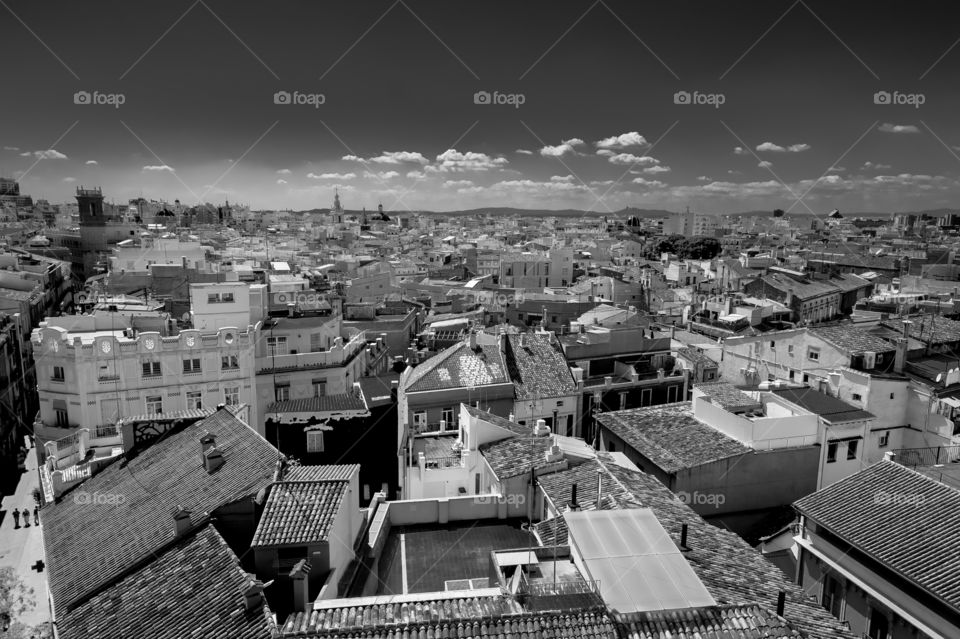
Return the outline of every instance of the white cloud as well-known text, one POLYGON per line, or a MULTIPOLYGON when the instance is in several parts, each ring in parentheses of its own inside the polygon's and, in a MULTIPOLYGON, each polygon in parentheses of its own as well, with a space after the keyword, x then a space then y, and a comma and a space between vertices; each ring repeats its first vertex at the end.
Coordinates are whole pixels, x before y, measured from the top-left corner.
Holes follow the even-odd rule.
POLYGON ((827 172, 832 173, 837 173, 846 171, 846 167, 835 166, 831 166, 827 171, 827 172))
POLYGON ((407 162, 412 162, 425 165, 430 162, 420 152, 400 151, 384 151, 381 155, 372 157, 367 159, 354 155, 346 155, 341 158, 346 161, 355 161, 363 163, 393 164, 399 164, 407 162))
POLYGON ((76 178, 74 177, 64 177, 63 180, 63 182, 72 183, 72 182, 76 182, 76 178))
POLYGON ((98 165, 98 162, 95 160, 88 160, 84 163, 87 165, 98 165))
POLYGON ((330 179, 339 180, 351 180, 357 177, 355 173, 324 173, 318 174, 311 172, 306 175, 306 178, 322 180, 330 179))
POLYGON ((608 186, 614 184, 614 180, 596 180, 590 182, 590 186, 608 186))
POLYGON ((873 170, 883 170, 892 169, 891 165, 878 163, 874 163, 870 161, 866 161, 863 165, 862 169, 873 170))
POLYGON ((608 161, 613 164, 622 165, 650 165, 659 164, 659 160, 650 156, 638 156, 628 153, 621 153, 607 157, 608 161))
POLYGON ((667 186, 664 182, 656 180, 649 180, 645 178, 641 177, 637 177, 632 180, 632 183, 644 186, 650 188, 661 188, 667 186))
POLYGON ((363 175, 365 178, 370 179, 387 180, 399 177, 399 172, 391 170, 390 171, 376 172, 365 171, 363 175))
POLYGON ((739 155, 747 155, 751 153, 742 147, 738 146, 737 145, 734 149, 734 154, 739 155))
POLYGON ((559 145, 553 146, 547 145, 540 149, 540 154, 545 157, 561 157, 567 154, 576 154, 576 149, 574 148, 584 144, 584 141, 578 138, 573 138, 564 141, 559 145))
POLYGON ((278 184, 287 184, 288 182, 286 180, 282 179, 277 179, 276 182, 278 184))
POLYGON ((20 153, 21 156, 26 157, 34 157, 43 160, 56 160, 67 159, 66 155, 54 149, 49 149, 47 150, 42 150, 20 153))
POLYGON ((883 123, 878 127, 878 131, 890 133, 919 133, 919 128, 914 125, 895 125, 891 123, 883 123))
POLYGON ((654 174, 663 173, 671 171, 671 168, 668 166, 659 165, 656 165, 643 169, 643 172, 649 174, 654 174))
POLYGON ((704 175, 702 175, 695 178, 699 181, 706 181, 708 182, 713 180, 709 177, 704 175))
POLYGON ((405 177, 415 179, 422 179, 426 177, 426 175, 424 172, 417 170, 408 171, 405 177))
POLYGON ((150 171, 157 172, 162 171, 171 172, 171 173, 175 172, 174 168, 167 165, 147 165, 142 167, 142 171, 150 171))
POLYGON ((284 175, 288 175, 292 172, 291 171, 290 169, 284 168, 285 169, 280 169, 276 171, 277 174, 284 175))
POLYGON ((550 181, 555 182, 573 182, 575 178, 571 175, 562 176, 558 175, 550 176, 550 181))
POLYGON ((519 154, 526 155, 533 155, 533 151, 525 149, 516 149, 515 153, 519 154))
POLYGON ((9 151, 19 151, 20 149, 19 147, 13 146, 4 146, 3 149, 9 151))
POLYGON ((648 143, 646 139, 636 131, 633 131, 616 136, 609 137, 595 142, 595 146, 601 149, 622 149, 634 146, 646 146, 648 143))
POLYGON ((470 180, 448 180, 443 183, 443 187, 448 188, 457 188, 470 187, 474 186, 474 182, 470 180))
POLYGON ((448 149, 436 157, 436 164, 425 167, 427 171, 436 172, 483 171, 502 167, 508 163, 508 159, 501 157, 495 157, 479 152, 460 152, 455 149, 448 149))
POLYGON ((796 153, 805 151, 811 148, 809 144, 801 143, 790 145, 786 147, 770 142, 764 142, 756 147, 756 150, 760 152, 780 152, 778 153, 789 152, 796 153))
POLYGON ((763 160, 758 163, 758 167, 761 168, 769 168, 773 166, 773 163, 769 161, 763 160))

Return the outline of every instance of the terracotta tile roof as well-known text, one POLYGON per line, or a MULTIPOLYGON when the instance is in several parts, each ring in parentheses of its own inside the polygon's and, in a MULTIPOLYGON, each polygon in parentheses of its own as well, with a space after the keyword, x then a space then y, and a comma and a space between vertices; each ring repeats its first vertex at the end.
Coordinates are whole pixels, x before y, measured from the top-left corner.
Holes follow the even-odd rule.
POLYGON ((682 523, 688 525, 688 551, 683 554, 698 577, 719 605, 758 606, 766 610, 775 610, 778 592, 782 590, 787 593, 784 617, 803 634, 820 639, 853 639, 857 637, 776 567, 736 534, 708 523, 653 476, 612 464, 606 464, 607 470, 645 507, 651 508, 666 531, 679 544, 682 523))
POLYGON ((873 414, 849 404, 838 398, 830 396, 808 387, 801 388, 781 389, 773 389, 774 393, 788 401, 819 416, 826 421, 833 423, 860 420, 868 420, 874 418, 873 414))
POLYGON ((851 325, 837 325, 835 326, 811 327, 807 329, 809 333, 842 350, 857 353, 871 351, 879 353, 896 351, 895 347, 891 342, 869 332, 862 327, 858 327, 851 325))
POLYGON ((547 451, 552 445, 552 437, 531 437, 513 437, 482 445, 479 450, 499 480, 530 472, 531 468, 541 468, 549 465, 545 457, 547 451))
POLYGON ((359 473, 360 468, 360 464, 343 464, 341 465, 324 465, 290 466, 285 469, 282 479, 287 482, 300 481, 309 481, 350 480, 355 474, 359 473))
POLYGON ((233 639, 269 639, 276 630, 269 607, 262 605, 249 612, 244 609, 244 589, 251 580, 240 567, 238 559, 211 524, 171 546, 142 568, 120 580, 76 608, 58 616, 57 622, 58 634, 61 639, 169 639, 188 637, 199 639, 229 637, 233 639))
POLYGON ((753 408, 759 408, 762 404, 757 400, 728 382, 720 381, 715 382, 708 382, 697 384, 693 387, 704 392, 711 402, 727 410, 731 410, 753 408))
POLYGON ((960 491, 894 462, 884 460, 797 501, 794 505, 798 512, 821 525, 832 533, 955 608, 960 608, 960 547, 957 542, 960 528, 960 491))
MULTIPOLYGON (((580 638, 585 639, 620 639, 616 627, 605 611, 601 610, 584 611, 558 611, 498 616, 484 615, 472 618, 426 619, 422 621, 372 627, 365 627, 345 629, 338 628, 292 635, 320 638, 365 639, 388 639, 412 637, 464 637, 490 639, 514 639, 526 637, 536 637, 542 639, 580 638)), ((440 606, 428 608, 431 613, 438 613, 440 606)))
POLYGON ((323 608, 315 607, 312 611, 296 613, 287 618, 283 626, 283 633, 295 636, 328 632, 340 632, 377 627, 408 626, 432 621, 436 622, 515 615, 524 612, 522 607, 515 599, 498 593, 494 594, 459 593, 427 599, 399 595, 351 598, 323 602, 323 608))
POLYGON ((350 392, 332 395, 327 395, 281 401, 269 404, 266 413, 291 413, 312 412, 316 413, 329 412, 363 411, 367 409, 363 396, 359 394, 350 392))
POLYGON ((632 639, 700 639, 706 637, 717 639, 737 639, 749 637, 762 637, 766 639, 797 639, 798 632, 784 619, 755 605, 744 605, 665 612, 643 613, 636 619, 620 625, 622 636, 632 639))
POLYGON ((565 357, 558 344, 554 342, 551 334, 522 334, 504 336, 505 357, 510 378, 514 383, 517 399, 521 400, 568 396, 577 393, 577 387, 565 357))
POLYGON ((521 436, 527 436, 532 435, 533 431, 532 427, 513 422, 508 419, 501 417, 487 411, 484 411, 466 404, 464 404, 468 413, 474 417, 488 422, 492 424, 521 436))
POLYGON ((41 510, 51 595, 59 611, 66 612, 75 601, 104 586, 135 562, 149 555, 174 538, 173 508, 180 506, 192 511, 191 519, 197 523, 205 513, 213 513, 218 507, 253 496, 272 481, 278 451, 257 433, 227 410, 219 410, 211 416, 165 435, 132 458, 123 457, 41 510), (224 465, 210 474, 204 469, 199 439, 206 431, 215 436, 217 448, 223 452, 224 465), (86 502, 94 495, 113 495, 112 503, 95 505, 86 502))
POLYGON ((577 502, 581 510, 593 510, 597 508, 598 490, 598 473, 602 480, 602 496, 604 509, 640 507, 640 503, 620 482, 616 477, 607 470, 608 464, 613 464, 604 453, 597 453, 601 457, 597 460, 591 460, 569 469, 539 476, 537 480, 539 486, 557 509, 563 509, 570 501, 573 483, 577 485, 577 502))
POLYGON ((792 292, 795 297, 800 300, 808 300, 827 295, 841 293, 839 288, 827 282, 814 280, 796 280, 788 276, 777 273, 773 273, 759 278, 766 286, 784 293, 792 292))
MULTIPOLYGON (((337 515, 341 511, 344 499, 349 492, 349 481, 339 480, 324 481, 285 481, 272 486, 261 517, 251 543, 251 547, 297 545, 326 541, 337 515)), ((341 540, 346 544, 352 544, 354 540, 341 540)))
MULTIPOLYGON (((912 322, 910 337, 929 344, 942 344, 960 341, 960 322, 939 316, 915 316, 906 318, 912 322)), ((892 318, 879 322, 884 326, 902 334, 904 322, 903 318, 892 318)))
POLYGON ((468 342, 462 342, 452 346, 414 368, 406 383, 405 390, 409 392, 415 392, 488 385, 510 382, 499 348, 494 344, 478 345, 477 350, 470 350, 468 342))
POLYGON ((750 453, 750 448, 694 418, 690 401, 658 406, 601 413, 597 418, 600 423, 665 472, 672 473, 722 459, 750 453))

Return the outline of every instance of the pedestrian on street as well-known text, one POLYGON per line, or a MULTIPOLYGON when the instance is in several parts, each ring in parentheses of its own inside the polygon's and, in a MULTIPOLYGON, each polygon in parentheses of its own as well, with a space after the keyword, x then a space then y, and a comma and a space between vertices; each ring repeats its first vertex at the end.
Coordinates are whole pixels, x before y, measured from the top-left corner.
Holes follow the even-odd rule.
POLYGON ((39 509, 36 505, 33 510, 34 522, 34 524, 38 526, 40 525, 39 518, 39 509))
POLYGON ((18 529, 20 526, 19 519, 20 521, 20 511, 15 509, 14 508, 13 515, 15 522, 15 529, 18 529))
POLYGON ((24 522, 24 527, 30 527, 29 514, 29 512, 25 507, 22 511, 22 515, 24 522))

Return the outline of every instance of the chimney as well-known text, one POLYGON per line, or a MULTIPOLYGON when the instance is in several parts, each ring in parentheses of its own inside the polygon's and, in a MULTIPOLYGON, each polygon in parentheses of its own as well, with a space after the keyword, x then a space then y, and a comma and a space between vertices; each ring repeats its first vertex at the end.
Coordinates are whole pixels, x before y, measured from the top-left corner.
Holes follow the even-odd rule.
POLYGON ((596 509, 601 511, 602 507, 602 476, 603 478, 602 471, 598 469, 597 474, 597 500, 596 509))
POLYGON ((289 575, 293 583, 293 593, 294 597, 293 606, 293 610, 297 612, 305 612, 310 609, 309 592, 309 582, 308 577, 311 570, 311 565, 306 559, 302 559, 295 564, 289 575))
POLYGON ((690 548, 687 546, 688 524, 683 523, 681 527, 681 534, 680 549, 686 551, 690 548))
POLYGON ((172 516, 174 521, 175 535, 178 538, 185 534, 191 528, 192 524, 190 516, 192 511, 186 509, 181 505, 177 505, 172 511, 172 516))
POLYGON ((477 349, 477 337, 476 332, 471 331, 469 339, 469 348, 474 351, 477 349))
POLYGON ((208 431, 204 431, 199 440, 201 445, 201 452, 202 458, 208 450, 215 447, 215 436, 208 431))
POLYGON ((204 453, 204 467, 207 472, 211 474, 220 468, 224 463, 224 457, 222 452, 214 446, 204 453))
POLYGON ((891 461, 895 461, 896 457, 896 453, 892 451, 888 451, 884 453, 884 460, 891 461))
POLYGON ((397 380, 391 380, 391 388, 390 393, 392 402, 396 402, 398 399, 398 392, 399 384, 397 380))
POLYGON ((912 322, 908 320, 903 320, 903 336, 897 339, 894 366, 894 373, 903 373, 906 362, 909 345, 909 339, 912 322))
POLYGON ((577 502, 577 484, 573 483, 571 486, 571 495, 569 505, 569 511, 578 511, 580 510, 579 506, 577 502))
POLYGON ((545 419, 537 419, 534 430, 534 436, 539 437, 543 437, 547 436, 551 434, 551 430, 546 424, 545 419))
POLYGON ((779 617, 783 617, 785 608, 785 603, 786 595, 785 591, 781 590, 778 592, 777 605, 776 612, 779 617))
POLYGON ((268 585, 257 579, 251 579, 243 591, 244 599, 244 606, 246 611, 252 611, 262 606, 265 600, 264 593, 264 588, 268 585))
POLYGON ((548 463, 556 463, 563 460, 563 453, 555 436, 550 447, 550 448, 545 451, 545 458, 548 463))
POLYGON ((515 414, 511 412, 508 416, 508 421, 513 422, 515 422, 515 414))

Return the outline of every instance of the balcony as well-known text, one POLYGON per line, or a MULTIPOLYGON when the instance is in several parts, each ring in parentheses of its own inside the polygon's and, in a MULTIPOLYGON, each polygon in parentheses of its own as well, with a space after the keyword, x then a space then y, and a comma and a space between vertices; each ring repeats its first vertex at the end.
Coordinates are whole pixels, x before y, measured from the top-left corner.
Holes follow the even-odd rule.
POLYGON ((365 336, 361 333, 356 336, 344 345, 336 344, 329 350, 323 351, 277 355, 265 355, 257 358, 257 374, 276 372, 317 369, 338 368, 347 366, 360 353, 366 348, 365 336))

